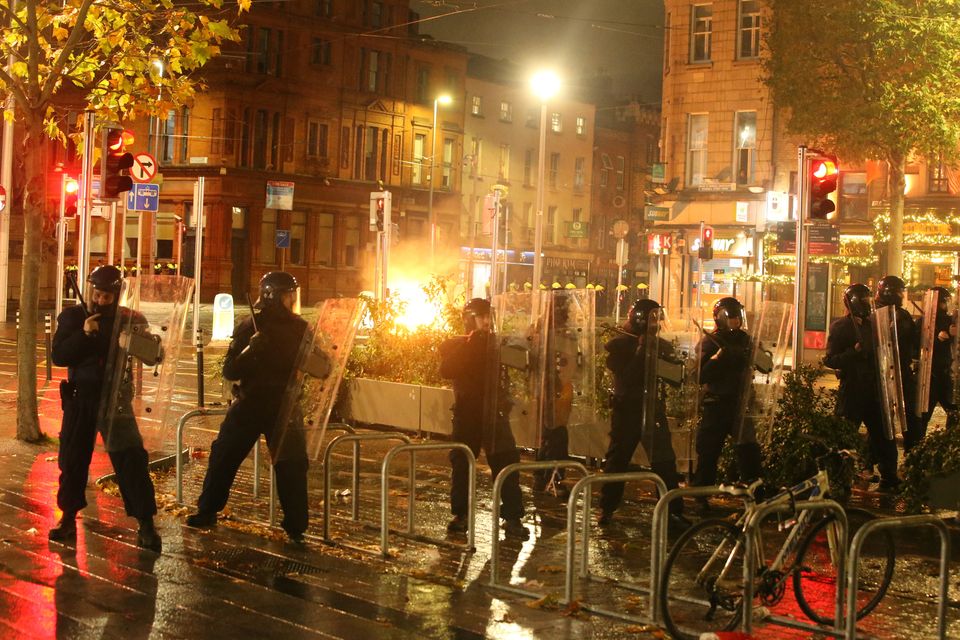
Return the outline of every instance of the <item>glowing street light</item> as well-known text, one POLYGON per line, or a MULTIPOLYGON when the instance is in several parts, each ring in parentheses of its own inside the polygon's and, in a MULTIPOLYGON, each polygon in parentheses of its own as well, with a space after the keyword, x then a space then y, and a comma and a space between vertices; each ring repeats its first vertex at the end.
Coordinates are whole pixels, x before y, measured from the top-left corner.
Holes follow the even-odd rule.
POLYGON ((431 268, 435 263, 436 244, 437 234, 437 226, 433 209, 434 189, 434 174, 436 151, 438 108, 440 104, 447 105, 452 104, 452 97, 448 94, 441 94, 434 99, 433 108, 433 116, 431 134, 431 150, 429 180, 428 213, 428 218, 430 233, 430 252, 431 268))
POLYGON ((541 284, 543 263, 542 257, 543 241, 543 222, 545 187, 545 166, 547 115, 547 102, 559 92, 561 82, 559 77, 555 72, 548 70, 540 70, 531 77, 531 89, 533 93, 541 102, 538 174, 536 198, 536 209, 533 287, 536 288, 541 284))

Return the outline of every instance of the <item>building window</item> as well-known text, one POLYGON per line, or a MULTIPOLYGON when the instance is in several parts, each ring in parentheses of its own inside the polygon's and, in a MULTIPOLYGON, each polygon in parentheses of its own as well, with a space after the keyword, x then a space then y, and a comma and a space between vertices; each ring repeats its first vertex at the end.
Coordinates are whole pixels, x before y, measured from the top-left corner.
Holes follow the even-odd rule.
POLYGON ((500 101, 500 120, 503 122, 512 122, 512 104, 507 101, 500 101))
POLYGON ((292 211, 290 215, 290 241, 289 256, 291 264, 301 266, 306 264, 306 213, 302 211, 292 211))
POLYGON ((510 144, 501 144, 500 146, 498 175, 498 179, 502 181, 509 181, 509 170, 510 148, 510 144))
POLYGON ((756 143, 756 112, 737 112, 735 120, 735 150, 735 159, 736 181, 738 185, 746 186, 755 183, 756 143))
POLYGON ((550 124, 552 132, 559 133, 562 131, 562 123, 561 114, 558 112, 552 112, 551 117, 551 122, 550 124))
POLYGON ((317 0, 316 9, 316 14, 321 17, 332 17, 333 13, 333 0, 317 0))
POLYGON ((928 192, 933 193, 949 193, 949 188, 948 177, 946 167, 943 161, 942 154, 938 155, 928 160, 928 192))
POLYGON ((415 133, 413 145, 412 184, 419 185, 423 183, 424 175, 424 163, 426 140, 426 134, 422 133, 415 133))
POLYGON ((454 140, 450 138, 445 138, 443 142, 442 159, 442 169, 441 188, 447 190, 452 189, 453 179, 453 162, 454 140))
POLYGON ((477 95, 471 96, 471 115, 476 116, 482 116, 482 97, 477 95))
POLYGON ((271 30, 267 28, 259 28, 257 34, 257 54, 256 71, 259 73, 267 73, 272 67, 271 62, 271 30))
POLYGON ((167 118, 160 124, 162 128, 160 142, 161 156, 160 161, 164 163, 172 163, 174 160, 174 145, 176 121, 176 113, 173 109, 167 112, 167 118))
POLYGON ((328 125, 313 121, 309 121, 308 128, 306 156, 313 158, 326 158, 328 145, 328 125))
POLYGON ((560 153, 551 153, 550 156, 548 183, 551 188, 557 188, 560 161, 560 153))
POLYGON ((523 207, 523 222, 524 226, 528 229, 532 229, 535 223, 533 211, 533 204, 530 202, 524 202, 523 207))
POLYGON ((585 136, 586 132, 586 127, 585 118, 582 116, 577 116, 576 121, 576 136, 585 136))
POLYGON ((181 120, 180 125, 180 160, 183 164, 188 162, 188 147, 190 131, 190 111, 189 107, 183 106, 180 115, 181 120))
POLYGON ((430 71, 428 67, 424 66, 417 67, 416 78, 416 94, 415 98, 418 103, 425 104, 429 102, 429 81, 430 71))
POLYGON ((312 65, 332 65, 332 43, 328 40, 318 38, 314 38, 312 42, 311 61, 312 65))
POLYGON ((541 113, 541 108, 529 108, 527 111, 526 126, 532 128, 539 128, 540 117, 541 113))
POLYGON ((360 227, 359 218, 355 216, 349 216, 344 219, 344 266, 351 267, 357 267, 359 260, 360 232, 360 227))
POLYGON ((585 160, 583 157, 575 158, 574 189, 577 192, 582 192, 584 185, 584 178, 585 160))
POLYGON ((707 114, 689 114, 687 142, 686 182, 687 186, 697 186, 701 184, 706 176, 707 158, 708 118, 707 114))
POLYGON ((380 60, 380 52, 376 51, 368 51, 366 59, 365 79, 364 89, 371 92, 377 91, 378 85, 378 79, 380 60))
POLYGON ((625 158, 622 156, 616 156, 615 168, 616 174, 616 189, 619 191, 623 191, 625 187, 625 158))
POLYGON ((664 75, 669 74, 670 70, 670 51, 672 39, 671 34, 671 13, 667 12, 665 17, 664 28, 664 38, 663 63, 664 75))
POLYGON ((482 149, 483 147, 481 138, 473 137, 471 140, 471 148, 470 177, 473 178, 479 175, 482 176, 482 149))
POLYGON ((329 213, 322 213, 317 216, 317 225, 315 251, 315 255, 316 263, 322 266, 333 266, 334 244, 334 215, 329 213))
POLYGON ((740 0, 738 9, 739 13, 737 47, 737 59, 755 58, 759 56, 761 27, 760 0, 740 0))
POLYGON ((534 150, 530 149, 526 149, 524 156, 523 181, 523 186, 532 186, 532 176, 533 164, 534 150))
POLYGON ((266 110, 257 110, 255 114, 253 138, 253 167, 257 169, 264 169, 266 166, 267 141, 268 135, 267 129, 268 115, 266 110))
POLYGON ((250 145, 251 111, 249 107, 243 109, 242 115, 242 119, 239 124, 240 128, 240 156, 239 165, 245 167, 250 165, 250 145))
POLYGON ((370 2, 369 25, 374 28, 379 28, 383 26, 384 7, 382 2, 375 0, 370 2))
POLYGON ((709 62, 711 58, 712 30, 712 5, 708 4, 692 5, 690 40, 690 62, 709 62))
POLYGON ((212 111, 211 126, 211 135, 210 150, 211 154, 220 154, 222 149, 223 135, 223 113, 221 108, 214 108, 212 111))
POLYGON ((341 168, 345 169, 349 168, 350 146, 350 128, 345 126, 341 128, 340 153, 340 164, 341 168))
POLYGON ((546 223, 544 226, 544 239, 548 244, 556 244, 556 230, 557 206, 549 206, 547 210, 546 223))
POLYGON ((605 153, 601 153, 601 166, 599 186, 602 188, 607 188, 609 181, 609 174, 613 169, 613 164, 609 155, 605 153))
POLYGON ((262 212, 261 223, 260 246, 259 258, 261 263, 266 264, 276 264, 276 255, 275 238, 277 227, 277 211, 270 209, 264 209, 262 212))

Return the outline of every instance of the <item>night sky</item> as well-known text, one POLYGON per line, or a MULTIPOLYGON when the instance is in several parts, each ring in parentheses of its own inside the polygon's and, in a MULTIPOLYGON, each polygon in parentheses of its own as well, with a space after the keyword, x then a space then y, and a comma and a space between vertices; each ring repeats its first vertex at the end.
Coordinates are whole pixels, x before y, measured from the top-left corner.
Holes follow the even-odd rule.
POLYGON ((614 91, 619 95, 635 96, 642 102, 659 103, 661 79, 663 4, 662 0, 478 0, 474 1, 412 0, 410 7, 424 18, 452 14, 423 22, 419 30, 437 39, 459 44, 471 51, 498 59, 504 58, 528 67, 549 65, 565 75, 570 74, 569 82, 576 83, 578 74, 594 75, 601 71, 612 78, 614 91))

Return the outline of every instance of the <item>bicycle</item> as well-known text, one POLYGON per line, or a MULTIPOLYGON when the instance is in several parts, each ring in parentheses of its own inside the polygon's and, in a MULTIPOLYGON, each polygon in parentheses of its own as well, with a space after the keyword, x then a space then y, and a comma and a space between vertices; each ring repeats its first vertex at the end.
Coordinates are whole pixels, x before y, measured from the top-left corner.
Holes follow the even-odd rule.
MULTIPOLYGON (((716 518, 701 520, 678 538, 667 557, 662 575, 659 603, 665 624, 673 637, 682 640, 696 640, 702 632, 734 629, 740 623, 743 603, 743 558, 745 547, 745 526, 758 506, 775 503, 792 504, 798 495, 813 500, 829 498, 830 471, 853 457, 853 453, 828 447, 828 453, 817 459, 818 472, 808 479, 765 500, 757 502, 755 496, 763 481, 756 481, 737 494, 746 501, 746 508, 735 520, 716 518)), ((779 604, 785 595, 788 579, 792 578, 795 600, 805 615, 816 623, 830 625, 834 623, 837 568, 845 560, 848 549, 839 544, 839 528, 833 515, 823 516, 804 510, 780 524, 789 531, 773 562, 766 564, 761 529, 755 529, 758 569, 754 591, 761 604, 768 607, 779 604)), ((858 620, 870 613, 884 597, 892 579, 895 561, 894 542, 889 530, 870 537, 861 562, 857 615, 858 620)), ((864 509, 846 509, 849 541, 862 525, 877 517, 864 509)))

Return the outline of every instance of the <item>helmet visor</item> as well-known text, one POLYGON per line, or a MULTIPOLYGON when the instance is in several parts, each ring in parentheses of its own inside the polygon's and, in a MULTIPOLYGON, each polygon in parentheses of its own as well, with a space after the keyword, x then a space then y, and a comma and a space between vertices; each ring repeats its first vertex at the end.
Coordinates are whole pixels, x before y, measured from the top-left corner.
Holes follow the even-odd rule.
POLYGON ((747 330, 746 316, 743 307, 733 307, 725 306, 718 309, 715 318, 717 328, 723 331, 729 331, 737 329, 743 330, 747 330))

